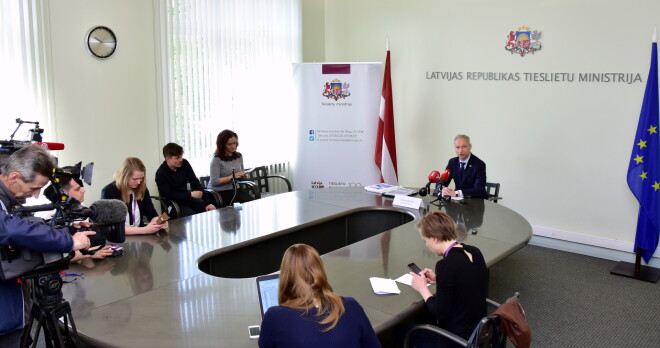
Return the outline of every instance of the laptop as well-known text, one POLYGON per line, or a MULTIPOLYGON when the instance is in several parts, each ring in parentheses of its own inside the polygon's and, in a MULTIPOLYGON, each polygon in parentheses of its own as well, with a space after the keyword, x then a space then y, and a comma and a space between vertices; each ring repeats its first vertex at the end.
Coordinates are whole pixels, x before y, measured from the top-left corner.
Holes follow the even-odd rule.
MULTIPOLYGON (((258 276, 256 279, 259 301, 262 319, 269 308, 278 305, 279 274, 269 274, 271 275, 258 276)), ((259 337, 260 330, 260 326, 248 326, 250 339, 255 339, 259 337)))

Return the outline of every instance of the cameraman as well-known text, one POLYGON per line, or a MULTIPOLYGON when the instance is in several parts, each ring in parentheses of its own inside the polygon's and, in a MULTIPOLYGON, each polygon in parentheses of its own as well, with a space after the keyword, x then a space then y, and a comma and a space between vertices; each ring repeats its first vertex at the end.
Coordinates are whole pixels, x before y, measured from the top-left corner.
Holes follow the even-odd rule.
MULTIPOLYGON (((96 234, 92 231, 79 232, 71 236, 69 228, 58 229, 16 217, 9 214, 15 206, 19 206, 29 197, 38 197, 40 190, 47 182, 55 167, 53 158, 46 150, 36 145, 32 145, 23 148, 11 155, 8 160, 0 169, 0 244, 3 248, 10 246, 21 248, 26 248, 40 252, 68 252, 88 248, 91 240, 86 236, 96 234)), ((17 279, 0 281, 0 307, 3 313, 0 317, 0 347, 18 347, 23 333, 24 319, 24 305, 22 288, 17 279)))
MULTIPOLYGON (((68 196, 77 200, 78 202, 83 203, 85 199, 85 195, 86 189, 84 188, 82 180, 78 177, 63 176, 60 180, 60 182, 62 189, 68 196)), ((79 251, 75 251, 75 256, 69 261, 72 263, 82 261, 88 259, 95 259, 99 260, 104 259, 108 256, 112 255, 111 245, 107 245, 90 255, 84 255, 79 251)), ((66 171, 75 172, 75 167, 63 167, 62 169, 66 171)), ((90 251, 97 249, 99 247, 89 248, 90 251)))

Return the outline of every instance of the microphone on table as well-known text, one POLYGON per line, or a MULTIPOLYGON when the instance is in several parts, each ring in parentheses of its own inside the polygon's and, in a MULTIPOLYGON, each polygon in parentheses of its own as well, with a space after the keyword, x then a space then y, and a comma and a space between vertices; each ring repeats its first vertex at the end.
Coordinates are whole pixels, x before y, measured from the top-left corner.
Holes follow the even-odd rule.
POLYGON ((430 184, 432 183, 436 183, 440 180, 440 175, 439 171, 435 170, 432 170, 428 176, 428 180, 429 180, 427 184, 419 190, 418 194, 421 196, 426 196, 430 191, 430 184))
POLYGON ((449 177, 451 172, 449 169, 445 169, 445 171, 440 175, 439 176, 438 183, 433 193, 433 196, 438 196, 438 197, 442 196, 441 193, 442 187, 449 181, 449 177))

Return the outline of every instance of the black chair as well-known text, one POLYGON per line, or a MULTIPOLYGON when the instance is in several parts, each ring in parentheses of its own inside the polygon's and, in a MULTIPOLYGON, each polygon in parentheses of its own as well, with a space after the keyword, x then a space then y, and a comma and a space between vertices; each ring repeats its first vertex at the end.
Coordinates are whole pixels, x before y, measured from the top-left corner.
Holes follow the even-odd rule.
MULTIPOLYGON (((443 337, 452 342, 457 344, 461 347, 472 348, 497 348, 506 347, 507 337, 505 333, 500 330, 500 319, 498 315, 488 315, 480 320, 477 326, 474 330, 469 340, 463 338, 439 327, 431 325, 420 325, 416 326, 407 333, 404 342, 404 348, 411 347, 410 342, 411 338, 415 333, 423 331, 431 332, 443 337)), ((486 299, 488 306, 494 309, 499 308, 500 304, 489 299, 486 299)), ((513 297, 518 297, 520 293, 515 293, 513 297)))
POLYGON ((176 218, 181 216, 181 209, 179 204, 175 200, 171 200, 160 196, 156 196, 152 195, 150 199, 157 201, 159 205, 162 212, 167 212, 171 217, 176 218))
POLYGON ((492 183, 486 182, 485 188, 488 195, 488 200, 492 201, 496 203, 498 202, 498 199, 502 199, 503 198, 499 196, 500 184, 501 183, 492 183))
POLYGON ((285 192, 290 192, 292 188, 290 181, 285 177, 281 175, 269 175, 266 166, 259 166, 261 167, 256 167, 251 172, 247 174, 248 180, 239 182, 239 185, 245 189, 256 199, 258 199, 279 193, 280 192, 272 192, 268 182, 271 180, 282 180, 288 190, 285 192))
POLYGON ((208 189, 208 184, 210 180, 210 176, 203 176, 198 178, 201 184, 204 189, 204 194, 206 198, 207 196, 209 200, 211 204, 212 204, 217 208, 219 208, 223 206, 223 200, 220 194, 212 189, 208 189))

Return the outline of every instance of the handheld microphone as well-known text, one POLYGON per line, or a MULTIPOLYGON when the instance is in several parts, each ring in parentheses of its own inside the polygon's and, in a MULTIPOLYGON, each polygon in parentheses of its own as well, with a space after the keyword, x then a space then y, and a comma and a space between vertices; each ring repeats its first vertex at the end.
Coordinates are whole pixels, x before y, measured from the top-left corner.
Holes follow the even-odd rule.
POLYGON ((451 172, 449 169, 447 169, 440 175, 439 180, 443 185, 449 180, 449 176, 451 172))
POLYGON ((48 150, 62 150, 66 147, 65 146, 63 143, 47 142, 36 142, 38 145, 48 150))
POLYGON ((436 170, 432 170, 428 176, 428 183, 417 192, 421 196, 426 196, 430 191, 430 184, 433 183, 437 183, 440 178, 440 173, 436 170))
POLYGON ((445 170, 440 176, 439 174, 438 184, 437 184, 433 194, 435 196, 441 196, 441 191, 443 186, 449 181, 449 177, 451 172, 449 169, 445 169, 445 170))

